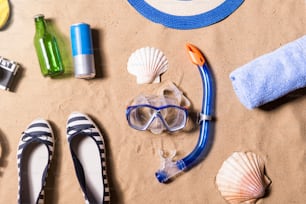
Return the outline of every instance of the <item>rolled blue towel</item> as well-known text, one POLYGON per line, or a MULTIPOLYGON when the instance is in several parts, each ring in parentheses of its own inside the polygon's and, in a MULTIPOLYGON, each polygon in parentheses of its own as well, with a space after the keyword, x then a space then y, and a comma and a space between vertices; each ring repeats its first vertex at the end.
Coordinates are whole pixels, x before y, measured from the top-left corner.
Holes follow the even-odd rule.
POLYGON ((270 53, 263 55, 248 63, 238 68, 231 73, 230 76, 234 90, 241 103, 249 109, 253 109, 267 103, 279 98, 297 89, 306 87, 306 35, 298 39, 289 43, 270 53))

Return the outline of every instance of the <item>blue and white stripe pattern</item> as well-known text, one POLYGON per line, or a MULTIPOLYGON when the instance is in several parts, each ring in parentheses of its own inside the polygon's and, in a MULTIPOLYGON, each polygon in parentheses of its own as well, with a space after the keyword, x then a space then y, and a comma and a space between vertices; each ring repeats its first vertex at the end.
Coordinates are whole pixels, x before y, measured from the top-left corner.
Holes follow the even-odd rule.
MULTIPOLYGON (((77 136, 81 134, 92 138, 95 142, 100 153, 101 165, 102 168, 101 171, 103 179, 103 185, 104 190, 103 197, 103 204, 107 204, 110 203, 110 194, 108 182, 107 178, 106 165, 106 156, 104 140, 102 135, 97 127, 91 119, 87 115, 77 112, 73 112, 69 117, 67 123, 67 138, 69 143, 71 144, 72 140, 77 136)), ((85 177, 82 165, 79 163, 75 153, 72 150, 70 145, 70 150, 72 155, 75 168, 78 180, 83 191, 84 196, 86 204, 92 204, 89 199, 89 197, 86 192, 86 188, 85 177)))
POLYGON ((38 142, 41 145, 45 145, 48 151, 48 161, 44 163, 46 163, 42 177, 43 178, 34 178, 41 180, 41 189, 38 195, 31 195, 37 201, 34 203, 39 204, 44 203, 44 188, 46 184, 46 179, 53 155, 54 147, 54 139, 52 130, 48 122, 42 119, 37 119, 32 122, 22 134, 19 143, 17 155, 18 175, 18 204, 27 203, 24 199, 26 196, 29 197, 29 195, 24 195, 24 190, 27 186, 23 183, 24 179, 23 176, 28 176, 24 174, 24 165, 28 162, 28 158, 24 157, 23 153, 26 148, 30 148, 33 144, 37 145, 38 142))

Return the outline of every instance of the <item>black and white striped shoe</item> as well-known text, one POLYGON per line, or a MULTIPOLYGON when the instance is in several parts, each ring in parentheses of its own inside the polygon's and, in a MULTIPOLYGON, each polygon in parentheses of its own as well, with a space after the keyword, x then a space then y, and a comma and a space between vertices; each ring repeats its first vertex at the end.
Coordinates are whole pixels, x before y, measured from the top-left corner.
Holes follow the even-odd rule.
POLYGON ((69 117, 67 123, 67 137, 75 169, 76 175, 84 195, 85 203, 94 204, 102 204, 110 203, 110 195, 106 171, 106 165, 105 146, 104 141, 102 135, 97 127, 93 121, 87 115, 77 112, 73 112, 69 117))
POLYGON ((22 134, 19 143, 17 155, 18 175, 18 204, 39 204, 44 203, 44 188, 46 183, 47 173, 52 159, 54 148, 54 139, 52 130, 48 122, 42 119, 37 119, 32 122, 22 134))

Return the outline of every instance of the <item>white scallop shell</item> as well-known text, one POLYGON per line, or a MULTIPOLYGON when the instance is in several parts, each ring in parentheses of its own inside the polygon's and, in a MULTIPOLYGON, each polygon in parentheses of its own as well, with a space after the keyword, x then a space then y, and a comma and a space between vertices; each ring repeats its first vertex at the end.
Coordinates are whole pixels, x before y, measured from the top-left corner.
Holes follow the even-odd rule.
POLYGON ((133 53, 131 55, 128 60, 127 67, 128 72, 136 76, 138 85, 139 84, 150 83, 159 83, 160 81, 160 75, 165 72, 168 68, 168 61, 163 52, 155 48, 151 47, 145 47, 137 50, 133 53))
POLYGON ((263 159, 262 159, 254 153, 250 152, 234 152, 223 164, 220 169, 216 177, 216 183, 220 192, 223 197, 228 203, 233 204, 247 203, 252 204, 256 202, 259 198, 263 197, 266 191, 266 188, 270 185, 271 181, 265 174, 265 167, 263 159))

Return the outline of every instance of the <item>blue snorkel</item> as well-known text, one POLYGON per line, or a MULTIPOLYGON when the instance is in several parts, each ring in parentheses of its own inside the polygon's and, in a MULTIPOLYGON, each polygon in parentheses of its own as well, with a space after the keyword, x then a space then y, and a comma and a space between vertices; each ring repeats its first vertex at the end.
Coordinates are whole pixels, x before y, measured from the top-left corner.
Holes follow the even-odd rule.
POLYGON ((197 65, 199 71, 202 79, 203 89, 202 109, 200 115, 200 122, 199 120, 200 128, 200 132, 198 141, 195 147, 192 152, 182 159, 177 161, 172 161, 172 158, 164 158, 163 164, 162 168, 155 173, 157 180, 162 183, 166 183, 171 178, 183 171, 187 170, 194 166, 201 159, 207 148, 208 139, 209 135, 209 126, 210 128, 213 100, 213 85, 212 76, 209 69, 208 65, 202 53, 194 46, 190 44, 186 44, 186 48, 190 58, 193 64, 197 65))

